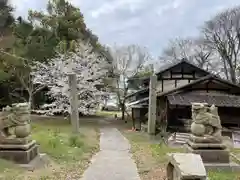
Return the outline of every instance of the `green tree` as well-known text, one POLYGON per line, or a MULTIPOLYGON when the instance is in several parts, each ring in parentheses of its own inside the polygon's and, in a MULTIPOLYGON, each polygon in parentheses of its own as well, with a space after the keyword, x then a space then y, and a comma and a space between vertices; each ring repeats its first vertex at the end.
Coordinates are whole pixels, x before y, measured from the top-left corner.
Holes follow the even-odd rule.
POLYGON ((1 0, 0 3, 0 36, 2 36, 6 34, 9 30, 14 21, 14 18, 12 14, 13 10, 13 9, 9 4, 8 0, 1 0))
MULTIPOLYGON (((13 9, 9 4, 8 0, 1 0, 0 3, 0 50, 3 51, 8 51, 11 49, 13 40, 11 34, 12 36, 12 25, 14 22, 14 18, 12 14, 13 10, 13 9)), ((9 61, 3 54, 0 54, 0 80, 1 82, 9 78, 11 76, 6 72, 5 68, 5 64, 9 61)))
POLYGON ((43 27, 38 26, 34 26, 32 22, 29 22, 19 17, 14 27, 14 42, 13 53, 20 57, 22 57, 31 60, 43 62, 47 62, 49 58, 53 57, 55 54, 55 48, 58 44, 58 42, 54 35, 50 30, 43 27))
POLYGON ((81 39, 84 40, 89 41, 91 45, 95 48, 99 47, 100 45, 98 42, 98 38, 88 29, 84 21, 84 19, 83 15, 80 11, 80 9, 75 7, 69 2, 65 0, 49 0, 46 10, 47 10, 47 13, 29 10, 29 20, 35 24, 41 24, 44 28, 49 29, 53 32, 59 43, 60 42, 65 42, 68 50, 70 48, 70 44, 72 41, 81 39))
MULTIPOLYGON (((0 67, 0 71, 2 65, 3 72, 11 78, 7 83, 12 87, 10 91, 16 87, 20 87, 16 89, 24 89, 24 91, 28 91, 26 87, 22 84, 23 78, 27 82, 29 78, 30 71, 29 67, 34 61, 38 61, 47 63, 50 59, 56 55, 56 48, 61 47, 65 48, 59 48, 65 52, 74 49, 74 42, 81 40, 90 42, 96 52, 101 56, 103 56, 111 62, 111 58, 108 58, 108 53, 103 46, 98 43, 98 39, 86 26, 83 16, 78 8, 71 5, 68 1, 62 0, 49 0, 48 4, 46 8, 47 13, 39 12, 30 10, 28 20, 24 20, 21 16, 16 20, 12 27, 11 46, 7 50, 0 47, 0 55, 5 57, 1 60, 0 67)), ((0 72, 0 76, 3 77, 0 72)))

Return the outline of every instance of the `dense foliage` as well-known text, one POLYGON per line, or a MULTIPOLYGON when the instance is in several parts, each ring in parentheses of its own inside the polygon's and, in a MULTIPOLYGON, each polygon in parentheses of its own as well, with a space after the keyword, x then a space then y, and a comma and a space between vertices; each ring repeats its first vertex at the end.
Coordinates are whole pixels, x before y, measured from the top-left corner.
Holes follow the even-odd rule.
POLYGON ((42 90, 42 88, 36 88, 37 85, 32 83, 31 70, 32 72, 31 66, 37 62, 48 66, 51 65, 59 53, 65 54, 75 49, 72 42, 78 41, 81 42, 89 42, 94 52, 97 52, 102 59, 107 59, 110 64, 111 60, 107 58, 107 51, 98 42, 98 38, 87 27, 84 21, 84 18, 79 8, 74 7, 71 3, 65 0, 49 0, 49 1, 44 12, 40 12, 29 10, 29 15, 27 20, 21 17, 14 19, 12 14, 13 10, 8 1, 5 0, 0 3, 1 10, 0 19, 0 30, 1 34, 0 39, 0 85, 1 91, 5 93, 0 98, 0 105, 4 106, 11 103, 21 101, 31 101, 38 104, 42 104, 41 99, 45 101, 47 96, 41 95, 39 98, 37 90, 42 90), (34 102, 34 98, 38 100, 34 102))
POLYGON ((46 8, 46 13, 35 11, 29 11, 29 18, 33 24, 41 24, 43 28, 48 29, 50 29, 54 36, 58 42, 62 42, 66 44, 66 49, 71 49, 70 45, 70 41, 80 39, 84 41, 88 40, 90 43, 94 48, 98 46, 100 46, 100 44, 98 44, 98 39, 87 27, 84 21, 84 17, 79 8, 74 7, 71 3, 65 0, 49 0, 48 4, 46 8))

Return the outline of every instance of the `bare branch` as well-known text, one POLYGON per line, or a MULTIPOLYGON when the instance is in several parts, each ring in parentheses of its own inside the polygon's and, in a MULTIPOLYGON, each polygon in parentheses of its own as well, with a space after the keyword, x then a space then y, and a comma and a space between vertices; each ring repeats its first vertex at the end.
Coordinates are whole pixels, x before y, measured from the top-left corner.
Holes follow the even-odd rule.
POLYGON ((36 86, 33 91, 32 94, 33 95, 34 95, 38 92, 45 88, 47 86, 45 85, 38 85, 40 86, 36 86))
POLYGON ((147 61, 150 60, 150 56, 146 50, 145 48, 140 47, 136 45, 132 45, 128 46, 115 46, 114 48, 110 49, 110 52, 113 58, 113 74, 115 75, 116 79, 116 92, 118 99, 120 105, 122 110, 122 118, 124 118, 125 109, 126 109, 125 103, 127 94, 129 89, 127 82, 128 79, 138 74, 138 73, 142 68, 147 61))
POLYGON ((171 40, 170 43, 167 48, 164 49, 160 58, 166 62, 166 61, 171 63, 182 59, 187 59, 192 62, 198 66, 202 68, 207 68, 205 67, 209 62, 210 57, 212 52, 211 51, 206 45, 203 39, 201 38, 196 39, 190 38, 182 39, 176 38, 178 39, 171 40))
POLYGON ((206 22, 203 31, 207 44, 207 45, 221 57, 222 65, 223 66, 226 78, 230 80, 234 83, 237 83, 238 79, 237 75, 238 73, 238 69, 237 68, 239 64, 240 44, 240 7, 235 7, 237 8, 230 9, 223 12, 219 14, 209 21, 206 22))

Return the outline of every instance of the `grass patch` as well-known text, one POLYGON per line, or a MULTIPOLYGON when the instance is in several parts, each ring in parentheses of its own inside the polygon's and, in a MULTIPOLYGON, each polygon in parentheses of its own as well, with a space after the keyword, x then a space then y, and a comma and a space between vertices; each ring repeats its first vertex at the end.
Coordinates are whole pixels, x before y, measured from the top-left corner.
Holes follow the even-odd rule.
MULTIPOLYGON (((145 149, 147 148, 152 157, 157 160, 158 163, 164 163, 167 159, 166 153, 182 152, 182 149, 178 148, 172 148, 168 147, 164 144, 156 144, 156 139, 154 143, 151 143, 152 139, 145 133, 139 132, 135 132, 127 131, 129 132, 124 132, 125 135, 130 141, 132 145, 133 143, 135 148, 140 147, 144 147, 145 149)), ((160 140, 159 141, 160 143, 160 140)))
POLYGON ((84 134, 88 131, 81 128, 80 131, 79 135, 75 135, 71 134, 71 130, 69 126, 68 125, 64 126, 49 125, 47 126, 43 124, 37 124, 35 123, 33 127, 33 132, 32 136, 40 145, 40 151, 46 153, 52 158, 56 161, 61 162, 68 162, 80 160, 84 153, 88 153, 90 151, 95 149, 95 143, 88 143, 89 137, 84 134))
POLYGON ((153 157, 157 159, 156 160, 160 163, 164 163, 167 162, 167 153, 172 153, 183 152, 183 149, 177 148, 179 149, 175 148, 170 148, 168 147, 164 144, 161 145, 157 144, 153 144, 155 145, 150 145, 150 147, 153 157))
POLYGON ((208 173, 208 178, 209 176, 210 180, 239 180, 240 176, 240 174, 238 173, 229 172, 217 171, 213 171, 208 173))
POLYGON ((148 179, 154 180, 163 179, 166 177, 165 174, 165 170, 159 163, 161 158, 160 154, 155 151, 151 151, 153 147, 156 151, 156 146, 158 145, 152 144, 150 143, 150 139, 146 133, 135 132, 127 131, 122 131, 123 135, 130 141, 131 145, 131 151, 133 155, 134 160, 137 165, 138 170, 141 180, 150 180, 148 179), (159 157, 157 158, 154 157, 159 157))
POLYGON ((14 180, 27 179, 37 179, 35 180, 44 179, 52 180, 57 179, 80 179, 82 172, 86 169, 93 154, 98 151, 99 147, 99 131, 97 127, 92 126, 84 126, 80 127, 79 134, 71 134, 71 127, 68 121, 67 121, 60 118, 56 119, 44 119, 33 121, 32 126, 32 139, 36 140, 39 145, 40 151, 42 153, 46 153, 51 160, 50 164, 47 167, 35 170, 33 172, 25 171, 21 170, 21 174, 20 171, 13 163, 5 162, 10 165, 1 164, 3 163, 0 161, 0 171, 5 177, 1 179, 11 179, 12 174, 14 173, 14 180), (2 166, 6 168, 1 168, 2 166))
POLYGON ((231 152, 235 154, 240 154, 240 148, 235 148, 231 149, 231 152))
MULTIPOLYGON (((156 144, 156 142, 152 142, 152 139, 145 133, 126 131, 122 131, 122 132, 126 138, 130 141, 132 147, 131 148, 131 152, 133 153, 133 157, 137 165, 141 180, 147 180, 152 179, 150 180, 166 179, 166 168, 167 158, 166 154, 168 153, 183 152, 183 149, 179 148, 172 148, 168 147, 164 144, 156 144)), ((238 173, 218 171, 213 171, 208 173, 210 180, 239 180, 240 174, 238 173)))
POLYGON ((8 171, 8 169, 17 168, 17 166, 13 163, 9 161, 3 160, 5 159, 0 159, 0 173, 2 173, 6 171, 8 171))
POLYGON ((119 111, 97 111, 96 114, 98 116, 108 116, 115 117, 113 116, 117 115, 117 117, 121 117, 121 112, 119 111))

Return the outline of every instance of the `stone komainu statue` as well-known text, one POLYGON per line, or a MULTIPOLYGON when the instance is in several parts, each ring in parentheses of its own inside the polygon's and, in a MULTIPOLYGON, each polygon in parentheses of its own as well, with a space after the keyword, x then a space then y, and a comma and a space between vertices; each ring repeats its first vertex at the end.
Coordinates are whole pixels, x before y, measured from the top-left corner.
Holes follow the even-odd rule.
POLYGON ((222 128, 220 119, 218 115, 217 109, 218 108, 213 105, 210 107, 209 108, 207 104, 199 103, 192 103, 192 118, 193 122, 191 126, 191 130, 194 135, 199 136, 203 136, 210 139, 220 141, 221 139, 221 130, 222 128))
POLYGON ((23 138, 27 137, 30 133, 30 115, 29 108, 28 104, 22 103, 18 103, 20 104, 13 104, 11 108, 10 106, 5 107, 1 113, 0 120, 0 140, 3 139, 10 138, 8 137, 15 138, 23 138))

